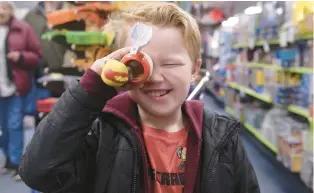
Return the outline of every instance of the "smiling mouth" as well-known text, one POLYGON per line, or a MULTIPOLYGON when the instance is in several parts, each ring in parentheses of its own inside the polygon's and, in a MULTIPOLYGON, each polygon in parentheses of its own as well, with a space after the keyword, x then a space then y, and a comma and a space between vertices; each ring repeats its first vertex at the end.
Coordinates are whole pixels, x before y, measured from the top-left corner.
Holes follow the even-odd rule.
POLYGON ((147 91, 144 91, 144 93, 150 97, 155 98, 161 97, 166 95, 170 92, 172 91, 170 90, 151 90, 147 91))

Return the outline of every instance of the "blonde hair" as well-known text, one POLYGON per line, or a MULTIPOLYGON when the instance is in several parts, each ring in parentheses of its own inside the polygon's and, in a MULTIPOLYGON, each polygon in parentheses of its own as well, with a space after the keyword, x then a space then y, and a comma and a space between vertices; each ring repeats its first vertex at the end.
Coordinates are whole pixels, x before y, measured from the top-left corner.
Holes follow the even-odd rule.
POLYGON ((128 34, 127 27, 123 26, 128 26, 133 24, 137 22, 141 22, 164 27, 174 27, 180 30, 184 41, 185 46, 189 53, 192 62, 197 62, 195 61, 201 58, 200 47, 201 47, 200 38, 200 33, 198 25, 196 21, 190 14, 186 12, 176 5, 172 3, 162 2, 147 2, 145 3, 138 3, 134 6, 119 11, 111 14, 108 18, 108 22, 104 25, 103 30, 105 32, 112 32, 116 34, 114 46, 114 49, 118 49, 124 46, 128 34))

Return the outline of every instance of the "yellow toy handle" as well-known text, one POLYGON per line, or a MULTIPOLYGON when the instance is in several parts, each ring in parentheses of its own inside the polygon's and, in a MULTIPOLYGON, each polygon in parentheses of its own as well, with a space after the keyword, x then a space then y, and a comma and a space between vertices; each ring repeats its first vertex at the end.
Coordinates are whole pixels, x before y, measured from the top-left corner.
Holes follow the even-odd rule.
POLYGON ((152 73, 153 69, 153 63, 151 59, 147 54, 139 52, 135 54, 130 53, 125 56, 119 61, 111 59, 107 60, 107 61, 102 70, 101 77, 102 79, 107 85, 115 87, 120 87, 124 85, 129 82, 131 84, 142 84, 146 82, 150 77, 152 73))
POLYGON ((104 66, 101 73, 101 77, 104 82, 105 83, 110 86, 115 87, 120 87, 126 84, 129 80, 129 75, 127 66, 121 62, 116 60, 110 59, 109 59, 104 66))

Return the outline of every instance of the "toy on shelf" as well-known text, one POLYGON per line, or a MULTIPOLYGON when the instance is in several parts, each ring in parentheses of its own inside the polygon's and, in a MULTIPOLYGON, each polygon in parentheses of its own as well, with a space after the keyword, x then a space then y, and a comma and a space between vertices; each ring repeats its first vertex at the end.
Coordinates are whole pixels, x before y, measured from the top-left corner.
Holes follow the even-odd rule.
POLYGON ((59 31, 54 31, 44 34, 42 38, 54 41, 66 46, 76 52, 82 52, 83 58, 78 57, 72 60, 73 64, 80 69, 85 69, 91 66, 93 62, 97 59, 101 58, 109 54, 112 50, 111 46, 114 39, 114 34, 108 33, 97 32, 87 31, 73 31, 61 30, 59 31))
POLYGON ((301 180, 305 183, 307 187, 313 190, 313 167, 314 163, 313 158, 313 152, 311 151, 306 151, 304 154, 303 158, 302 169, 300 173, 301 180))
POLYGON ((57 42, 61 44, 71 44, 85 46, 101 45, 104 46, 111 46, 112 43, 114 38, 114 34, 106 33, 91 31, 73 31, 61 30, 59 31, 54 31, 46 33, 42 36, 43 39, 52 40, 57 42), (64 37, 59 37, 62 36, 64 37))
POLYGON ((297 46, 297 50, 295 66, 298 67, 313 68, 313 40, 307 40, 300 42, 297 46))
POLYGON ((283 49, 276 51, 276 64, 277 64, 282 68, 288 68, 294 66, 296 54, 296 50, 294 49, 283 49))
POLYGON ((296 29, 296 34, 308 34, 313 32, 313 12, 314 2, 306 1, 308 2, 303 2, 295 1, 292 6, 293 6, 292 12, 293 22, 294 25, 296 29))
POLYGON ((107 17, 107 16, 110 12, 118 10, 116 6, 109 3, 102 3, 96 2, 98 3, 86 3, 83 5, 78 6, 74 8, 65 10, 60 10, 50 13, 47 14, 47 21, 49 25, 53 28, 61 29, 60 28, 60 27, 64 28, 65 27, 61 25, 69 24, 72 22, 77 22, 81 20, 82 20, 88 23, 87 24, 91 23, 100 27, 101 27, 105 24, 107 17))
POLYGON ((101 29, 107 20, 107 17, 110 13, 119 9, 118 5, 107 2, 83 2, 75 5, 76 7, 68 9, 60 10, 47 14, 47 22, 52 27, 53 31, 47 33, 42 36, 42 38, 50 40, 65 46, 77 55, 72 60, 72 65, 81 70, 84 70, 92 65, 95 60, 102 58, 113 51, 112 46, 114 40, 115 34, 111 33, 103 33, 101 29))
POLYGON ((45 99, 39 100, 37 102, 37 111, 40 113, 49 113, 53 107, 53 105, 57 102, 57 98, 49 98, 45 99))
POLYGON ((75 51, 81 51, 84 53, 82 58, 78 57, 72 60, 72 63, 78 68, 83 70, 88 68, 92 65, 95 60, 102 58, 109 54, 113 51, 113 49, 109 47, 97 46, 72 46, 72 49, 75 51))

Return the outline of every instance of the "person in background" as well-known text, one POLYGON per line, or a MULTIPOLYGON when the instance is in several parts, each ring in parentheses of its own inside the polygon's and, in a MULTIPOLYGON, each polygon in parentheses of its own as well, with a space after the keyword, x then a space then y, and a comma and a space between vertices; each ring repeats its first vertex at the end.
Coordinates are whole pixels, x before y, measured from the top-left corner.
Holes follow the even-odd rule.
POLYGON ((61 68, 63 64, 64 56, 66 49, 65 47, 54 42, 42 39, 41 36, 45 33, 50 31, 50 30, 47 23, 46 14, 47 13, 51 12, 58 9, 60 6, 60 2, 57 1, 53 2, 47 1, 43 2, 43 1, 38 3, 38 5, 27 14, 24 19, 34 30, 38 39, 40 42, 40 46, 42 50, 43 55, 42 57, 43 63, 42 65, 51 69, 56 69, 61 68))
POLYGON ((28 12, 24 18, 24 21, 31 25, 35 32, 38 40, 39 40, 43 55, 35 71, 34 71, 32 79, 33 83, 31 90, 25 100, 25 115, 35 117, 36 126, 40 120, 37 110, 36 100, 40 99, 44 99, 50 97, 51 95, 48 89, 44 88, 44 86, 36 81, 41 77, 44 76, 44 70, 47 66, 50 69, 58 69, 62 67, 66 48, 54 42, 42 39, 41 36, 45 33, 50 31, 47 23, 46 14, 55 10, 59 9, 61 2, 54 2, 49 1, 43 2, 44 1, 38 2, 37 6, 28 12))
POLYGON ((16 180, 20 179, 17 173, 23 150, 23 139, 24 135, 23 130, 24 104, 24 99, 31 87, 31 74, 38 64, 41 53, 39 42, 32 28, 26 23, 16 19, 13 15, 14 6, 12 2, 2 1, 0 3, 0 148, 3 150, 6 160, 4 167, 0 169, 0 173, 6 173, 9 171, 13 171, 13 175, 16 180))

